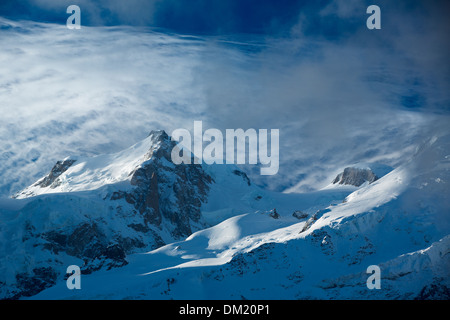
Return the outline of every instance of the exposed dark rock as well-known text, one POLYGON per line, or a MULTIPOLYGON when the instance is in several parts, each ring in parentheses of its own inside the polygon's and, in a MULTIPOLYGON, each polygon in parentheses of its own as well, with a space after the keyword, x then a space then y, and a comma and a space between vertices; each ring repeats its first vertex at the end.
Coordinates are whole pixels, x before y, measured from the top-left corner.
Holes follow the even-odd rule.
POLYGON ((48 241, 48 242, 44 244, 44 248, 57 254, 62 250, 65 250, 67 245, 67 235, 63 234, 63 233, 52 230, 41 235, 41 237, 48 241))
POLYGON ((450 298, 450 288, 441 283, 442 279, 437 279, 432 283, 430 284, 425 286, 421 291, 419 295, 414 299, 416 300, 449 300, 450 298))
POLYGON ((176 144, 169 137, 164 131, 153 131, 149 134, 153 139, 154 144, 145 157, 143 163, 132 172, 130 182, 135 188, 127 192, 121 191, 112 193, 111 200, 125 199, 129 203, 144 217, 145 226, 139 227, 144 229, 150 225, 160 227, 163 220, 167 220, 174 226, 170 233, 176 238, 180 238, 190 235, 192 231, 191 222, 200 222, 201 218, 200 208, 203 202, 207 201, 207 195, 209 191, 209 186, 213 181, 211 177, 207 175, 200 164, 181 164, 174 166, 171 161, 171 151, 176 144))
POLYGON ((57 162, 51 170, 49 174, 36 184, 37 185, 42 187, 46 187, 50 186, 52 188, 58 187, 58 183, 57 178, 69 168, 72 164, 76 162, 76 160, 64 160, 62 161, 57 161, 57 162))
POLYGON ((150 229, 147 225, 143 224, 137 224, 131 223, 133 224, 128 224, 128 228, 129 227, 133 229, 138 232, 145 233, 149 232, 150 230, 150 229))
POLYGON ((279 219, 280 215, 279 214, 276 210, 275 208, 272 210, 270 210, 269 215, 270 216, 275 219, 279 219))
POLYGON ((23 243, 25 241, 26 241, 31 238, 35 236, 35 231, 36 231, 35 227, 31 224, 31 222, 27 220, 25 223, 24 230, 25 228, 25 233, 22 238, 23 243))
POLYGON ((331 235, 325 230, 321 229, 316 229, 318 230, 314 230, 311 234, 311 239, 313 243, 320 245, 322 252, 323 252, 327 255, 332 255, 335 253, 335 249, 333 244, 331 235))
POLYGON ((344 171, 336 176, 332 183, 335 184, 347 185, 351 185, 359 187, 366 182, 371 183, 379 179, 370 169, 363 169, 350 167, 346 167, 344 171))
POLYGON ((315 213, 315 214, 308 219, 302 229, 299 233, 305 232, 305 231, 309 229, 312 225, 318 218, 318 212, 315 213))
POLYGON ((12 299, 17 299, 23 296, 27 297, 32 296, 49 287, 53 286, 56 282, 57 277, 57 273, 50 267, 42 267, 38 268, 34 268, 31 273, 20 273, 16 274, 17 285, 20 289, 20 291, 16 292, 12 299))
POLYGON ((245 273, 256 273, 260 271, 260 265, 264 265, 266 263, 265 260, 270 259, 271 252, 275 249, 276 244, 272 243, 266 243, 248 252, 244 253, 239 253, 233 256, 233 258, 224 266, 226 270, 230 271, 233 275, 244 276, 245 273))
POLYGON ((246 173, 243 172, 239 170, 233 170, 233 173, 236 175, 241 176, 248 185, 249 187, 251 184, 250 180, 246 174, 246 173))
POLYGON ((68 236, 67 241, 67 246, 66 250, 69 255, 86 257, 87 258, 94 258, 101 255, 102 249, 107 246, 107 241, 105 236, 98 227, 95 223, 86 223, 79 226, 68 236))
POLYGON ((109 269, 113 267, 119 267, 127 264, 126 257, 126 249, 131 249, 145 245, 135 239, 121 238, 109 240, 104 233, 96 223, 85 223, 76 227, 73 231, 66 230, 52 230, 41 235, 41 237, 48 241, 42 246, 46 249, 58 255, 60 251, 81 259, 85 262, 83 268, 85 274, 105 267, 109 269))
POLYGON ((308 218, 309 216, 308 214, 303 212, 299 210, 297 210, 293 212, 292 216, 300 220, 302 220, 308 218))

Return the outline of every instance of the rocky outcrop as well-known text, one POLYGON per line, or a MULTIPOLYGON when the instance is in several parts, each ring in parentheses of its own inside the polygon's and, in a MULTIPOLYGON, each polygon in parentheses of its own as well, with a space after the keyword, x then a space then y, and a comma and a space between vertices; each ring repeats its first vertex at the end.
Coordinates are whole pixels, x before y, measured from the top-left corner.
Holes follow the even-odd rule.
POLYGON ((358 187, 367 182, 371 183, 379 179, 375 173, 370 169, 365 169, 350 167, 346 167, 342 173, 338 174, 332 182, 334 184, 348 185, 352 185, 358 187))
POLYGON ((299 210, 297 210, 293 212, 292 216, 300 220, 303 220, 309 217, 310 216, 306 213, 299 210))
POLYGON ((130 191, 120 191, 112 193, 110 200, 124 199, 135 208, 144 219, 145 226, 140 226, 144 228, 151 224, 161 229, 164 221, 169 223, 164 226, 169 228, 172 236, 176 239, 188 236, 193 232, 192 223, 195 223, 206 226, 202 219, 200 208, 202 204, 207 201, 209 186, 213 181, 211 177, 203 169, 200 164, 185 164, 173 165, 170 154, 175 144, 164 131, 152 131, 150 135, 153 141, 153 146, 145 157, 144 162, 131 173, 130 184, 135 187, 130 191))
MULTIPOLYGON (((127 264, 126 258, 126 249, 128 249, 123 239, 109 239, 101 229, 97 223, 83 223, 70 232, 64 230, 52 231, 41 234, 40 237, 48 241, 44 244, 44 248, 55 253, 64 252, 71 256, 79 258, 84 261, 83 273, 90 273, 105 267, 109 270, 114 267, 119 267, 127 264), (94 267, 93 261, 96 262, 94 267)), ((143 245, 143 243, 134 243, 135 246, 143 245)))
POLYGON ((13 293, 10 299, 17 299, 24 296, 27 297, 32 296, 49 287, 55 284, 57 279, 57 274, 53 268, 49 267, 41 267, 39 268, 35 268, 29 273, 20 273, 16 274, 17 287, 20 289, 13 293))
POLYGON ((242 177, 249 187, 251 184, 251 182, 246 173, 243 172, 239 170, 233 170, 233 174, 237 175, 242 177))
POLYGON ((42 187, 46 187, 50 186, 52 188, 56 187, 58 184, 58 177, 68 169, 72 164, 76 162, 76 160, 66 159, 68 160, 58 161, 57 162, 51 170, 50 173, 41 180, 36 183, 36 185, 42 187))

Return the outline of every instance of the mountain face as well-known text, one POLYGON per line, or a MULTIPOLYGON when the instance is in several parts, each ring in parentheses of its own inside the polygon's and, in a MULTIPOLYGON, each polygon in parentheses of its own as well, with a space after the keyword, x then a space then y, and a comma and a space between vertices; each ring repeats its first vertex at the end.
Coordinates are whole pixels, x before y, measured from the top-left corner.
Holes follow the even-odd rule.
MULTIPOLYGON (((126 256, 131 253, 151 250, 173 241, 183 239, 196 231, 210 226, 201 214, 201 206, 207 202, 211 186, 215 183, 211 175, 200 165, 173 165, 170 159, 171 150, 176 145, 164 131, 152 131, 145 140, 122 152, 115 154, 82 159, 69 158, 57 162, 47 175, 15 196, 22 208, 14 212, 3 212, 4 223, 0 227, 0 233, 3 237, 1 248, 2 254, 0 289, 0 296, 4 298, 16 298, 33 295, 45 288, 54 285, 65 271, 60 268, 71 261, 80 266, 84 275, 102 269, 121 267, 128 263, 126 256), (14 259, 14 265, 6 263, 10 259, 14 259)), ((230 176, 235 184, 249 187, 246 175, 237 169, 233 170, 238 173, 230 176)))
POLYGON ((0 297, 6 299, 28 298, 45 299, 365 299, 450 299, 450 226, 449 221, 450 136, 435 137, 418 149, 414 157, 392 171, 381 174, 374 167, 345 169, 334 186, 310 193, 294 194, 267 192, 253 185, 245 173, 233 166, 173 165, 169 158, 174 144, 164 131, 154 131, 145 140, 119 153, 91 158, 68 158, 57 163, 49 174, 7 201, 1 203, 0 246, 0 297), (66 286, 66 267, 75 264, 82 268, 82 290, 68 290, 66 286), (381 269, 381 289, 369 289, 367 268, 374 265, 381 269))

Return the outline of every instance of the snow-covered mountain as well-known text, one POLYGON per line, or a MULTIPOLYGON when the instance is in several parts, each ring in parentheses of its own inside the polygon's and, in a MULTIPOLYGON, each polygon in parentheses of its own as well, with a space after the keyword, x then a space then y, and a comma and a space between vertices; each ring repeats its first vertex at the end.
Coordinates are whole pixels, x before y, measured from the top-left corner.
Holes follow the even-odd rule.
POLYGON ((236 210, 250 210, 267 201, 263 192, 251 184, 245 174, 236 167, 206 167, 199 165, 173 165, 169 155, 176 145, 164 131, 152 131, 146 139, 119 153, 87 158, 68 158, 57 162, 48 174, 15 196, 15 200, 5 200, 1 210, 1 222, 0 228, 2 257, 0 287, 1 297, 14 298, 32 295, 55 283, 63 271, 60 267, 68 264, 79 264, 85 274, 104 268, 122 267, 128 263, 126 256, 131 253, 147 251, 186 237, 197 231, 213 225, 218 220, 234 215, 236 210), (233 206, 224 205, 231 198, 233 206))
POLYGON ((388 173, 360 186, 336 184, 315 192, 295 194, 267 192, 252 184, 245 174, 234 166, 174 165, 170 162, 170 151, 174 144, 163 131, 151 132, 147 139, 120 153, 92 158, 68 158, 57 163, 49 174, 1 205, 1 252, 0 293, 2 298, 71 299, 368 299, 448 299, 450 295, 450 224, 449 220, 450 136, 436 136, 416 151, 415 156, 388 173), (82 268, 81 290, 68 290, 66 284, 66 267, 74 263, 82 268), (366 282, 369 276, 366 272, 369 265, 378 265, 381 271, 381 289, 368 289, 366 282))

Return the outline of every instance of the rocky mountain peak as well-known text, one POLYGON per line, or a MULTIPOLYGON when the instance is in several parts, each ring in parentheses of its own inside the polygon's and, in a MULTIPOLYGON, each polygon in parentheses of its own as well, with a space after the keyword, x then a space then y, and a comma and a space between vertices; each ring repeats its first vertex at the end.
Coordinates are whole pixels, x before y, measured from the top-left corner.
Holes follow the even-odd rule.
POLYGON ((171 150, 176 146, 176 142, 172 141, 168 134, 163 130, 152 130, 149 134, 147 139, 150 139, 151 143, 149 150, 144 157, 144 162, 153 158, 161 159, 163 158, 170 162, 171 162, 171 150))
POLYGON ((164 131, 166 130, 151 130, 149 134, 148 133, 148 137, 152 137, 155 141, 161 141, 170 140, 170 138, 166 132, 164 131))
POLYGON ((17 199, 28 198, 26 207, 22 209, 20 216, 10 227, 23 231, 24 237, 12 239, 8 245, 14 253, 15 260, 23 262, 24 268, 17 269, 4 265, 18 280, 6 286, 0 275, 0 297, 17 298, 33 295, 53 285, 55 276, 61 278, 61 270, 54 266, 47 267, 44 261, 54 260, 57 265, 72 263, 73 258, 79 261, 82 273, 86 274, 105 269, 121 267, 128 263, 127 256, 137 252, 145 252, 185 238, 197 231, 209 227, 211 222, 204 216, 205 205, 213 205, 205 212, 214 211, 228 203, 228 199, 247 199, 255 190, 246 174, 234 167, 228 170, 222 166, 209 166, 198 164, 174 164, 171 160, 171 153, 176 144, 164 130, 153 131, 143 140, 117 153, 85 157, 67 158, 56 163, 48 174, 18 194, 17 199), (26 263, 35 256, 47 269, 42 270, 26 263), (37 290, 33 283, 35 277, 42 279, 42 284, 37 290), (33 248, 26 256, 20 252, 24 246, 33 248))

